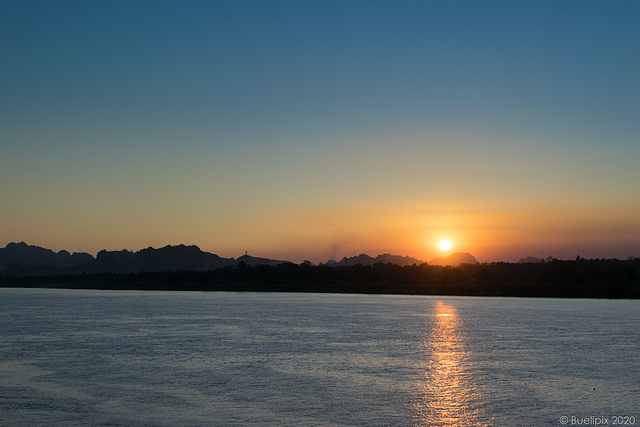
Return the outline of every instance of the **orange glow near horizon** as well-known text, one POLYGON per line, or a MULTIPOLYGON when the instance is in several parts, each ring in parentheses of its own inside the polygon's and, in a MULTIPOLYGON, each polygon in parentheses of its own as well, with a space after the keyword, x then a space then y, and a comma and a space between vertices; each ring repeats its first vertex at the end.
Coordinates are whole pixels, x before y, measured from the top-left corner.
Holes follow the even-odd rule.
POLYGON ((121 215, 97 214, 84 221, 73 216, 51 215, 48 220, 53 224, 46 233, 27 227, 12 229, 3 235, 6 240, 1 246, 13 241, 21 241, 55 250, 96 253, 101 250, 126 249, 136 251, 150 246, 157 247, 182 244, 197 245, 203 250, 227 257, 238 257, 247 250, 254 255, 297 262, 308 259, 315 263, 367 253, 372 256, 387 253, 413 257, 426 262, 444 254, 437 246, 441 240, 450 240, 453 251, 470 253, 480 262, 506 261, 515 262, 528 256, 573 259, 578 255, 585 257, 617 257, 623 259, 630 255, 640 256, 637 243, 640 238, 640 206, 623 210, 589 209, 577 202, 561 211, 512 202, 489 204, 450 202, 435 207, 426 203, 399 202, 394 204, 370 203, 363 202, 336 208, 313 206, 298 210, 276 209, 268 213, 250 211, 213 222, 208 210, 190 212, 190 222, 173 222, 171 216, 180 212, 164 212, 131 229, 129 225, 133 217, 123 210, 121 215), (97 222, 106 224, 105 228, 94 226, 97 222))

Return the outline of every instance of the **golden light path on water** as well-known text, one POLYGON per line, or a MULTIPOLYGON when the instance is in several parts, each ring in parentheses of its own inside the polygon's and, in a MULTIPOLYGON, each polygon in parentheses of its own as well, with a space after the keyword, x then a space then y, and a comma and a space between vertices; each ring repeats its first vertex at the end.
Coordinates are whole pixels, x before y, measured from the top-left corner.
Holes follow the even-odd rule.
POLYGON ((419 426, 471 426, 486 425, 486 420, 482 423, 481 412, 478 407, 482 402, 482 397, 467 370, 468 349, 465 343, 465 334, 461 320, 455 308, 439 301, 435 307, 435 313, 431 320, 431 330, 427 331, 425 339, 426 361, 423 383, 418 398, 413 402, 419 426))

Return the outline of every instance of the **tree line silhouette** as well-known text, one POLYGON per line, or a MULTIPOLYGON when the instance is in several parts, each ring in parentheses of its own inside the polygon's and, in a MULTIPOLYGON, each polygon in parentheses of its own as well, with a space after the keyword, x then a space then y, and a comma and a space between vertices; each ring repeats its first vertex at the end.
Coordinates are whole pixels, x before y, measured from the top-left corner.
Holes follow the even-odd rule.
POLYGON ((553 259, 538 263, 489 263, 463 264, 457 267, 422 264, 407 266, 379 263, 372 265, 334 266, 314 265, 307 261, 300 264, 289 263, 251 266, 244 263, 205 271, 178 270, 159 272, 34 275, 25 276, 9 275, 0 278, 0 287, 37 287, 136 290, 254 291, 295 292, 442 295, 609 298, 640 298, 640 258, 623 260, 611 259, 596 259, 590 260, 579 258, 570 261, 553 259))

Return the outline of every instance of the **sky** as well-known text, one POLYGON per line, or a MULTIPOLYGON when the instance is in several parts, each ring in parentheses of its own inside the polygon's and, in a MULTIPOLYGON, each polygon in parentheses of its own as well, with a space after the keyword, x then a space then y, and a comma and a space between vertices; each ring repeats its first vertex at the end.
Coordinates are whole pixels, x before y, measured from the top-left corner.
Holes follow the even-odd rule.
POLYGON ((530 256, 566 259, 640 256, 640 1, 434 1, 322 0, 271 1, 2 0, 0 12, 0 245, 21 241, 53 249, 89 252, 191 244, 224 257, 251 255, 290 260, 320 262, 364 253, 409 255, 425 261, 444 255, 437 245, 441 239, 451 240, 451 252, 470 252, 481 262, 514 261, 530 256))

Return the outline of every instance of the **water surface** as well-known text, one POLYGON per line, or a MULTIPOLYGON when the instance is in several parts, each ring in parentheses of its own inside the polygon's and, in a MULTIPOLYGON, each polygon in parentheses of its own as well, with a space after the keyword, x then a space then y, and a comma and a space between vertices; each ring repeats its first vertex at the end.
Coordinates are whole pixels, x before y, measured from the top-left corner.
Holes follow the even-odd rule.
POLYGON ((353 426, 512 425, 561 425, 559 417, 634 416, 640 426, 640 413, 636 408, 640 398, 640 340, 637 333, 640 317, 640 305, 638 301, 311 294, 164 292, 0 289, 0 424, 10 426, 26 425, 169 426, 180 425, 265 426, 278 425, 353 426))

